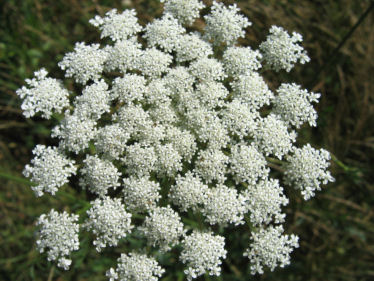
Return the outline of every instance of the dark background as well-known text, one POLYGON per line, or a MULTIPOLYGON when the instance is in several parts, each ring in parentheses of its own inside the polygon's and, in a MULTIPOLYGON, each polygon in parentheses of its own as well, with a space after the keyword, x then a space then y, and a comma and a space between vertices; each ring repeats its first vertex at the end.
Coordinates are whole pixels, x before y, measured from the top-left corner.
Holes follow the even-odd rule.
MULTIPOLYGON (((373 215, 374 195, 374 102, 374 12, 373 8, 363 17, 374 1, 335 0, 315 1, 270 0, 264 1, 235 1, 254 25, 247 29, 247 37, 239 42, 255 48, 264 40, 271 24, 282 26, 289 31, 297 31, 304 36, 304 45, 312 61, 305 65, 298 65, 289 73, 272 74, 267 77, 270 84, 275 85, 280 81, 297 83, 310 90, 322 93, 322 97, 317 107, 319 113, 318 128, 303 128, 299 133, 299 143, 309 142, 315 147, 322 147, 332 152, 333 158, 331 171, 337 182, 326 187, 312 200, 305 202, 297 195, 291 197, 291 203, 287 208, 287 232, 300 235, 300 247, 293 252, 291 265, 284 269, 278 268, 272 273, 267 270, 263 276, 250 276, 246 260, 241 257, 242 246, 238 241, 248 240, 248 233, 233 228, 228 237, 229 258, 223 263, 223 275, 219 278, 204 276, 196 280, 374 280, 374 222, 373 215)), ((60 0, 1 0, 0 6, 0 280, 106 280, 104 273, 110 266, 114 266, 118 253, 96 254, 87 238, 82 238, 83 249, 73 255, 73 265, 70 271, 64 272, 56 268, 35 250, 34 224, 37 217, 51 209, 75 208, 76 198, 83 195, 73 193, 66 188, 66 196, 36 198, 22 177, 21 173, 24 165, 30 161, 32 148, 37 144, 53 144, 49 134, 56 121, 47 121, 37 118, 25 119, 20 109, 20 101, 14 91, 24 84, 24 78, 31 78, 36 70, 45 67, 52 77, 63 78, 63 74, 56 66, 66 52, 71 51, 76 41, 98 42, 99 34, 87 21, 96 14, 102 15, 112 8, 135 8, 142 24, 161 14, 163 9, 158 1, 60 0)), ((169 272, 160 280, 183 280, 182 268, 170 255, 160 259, 169 272)), ((201 28, 201 23, 197 22, 194 27, 201 28)), ((229 5, 234 1, 223 1, 229 5)))

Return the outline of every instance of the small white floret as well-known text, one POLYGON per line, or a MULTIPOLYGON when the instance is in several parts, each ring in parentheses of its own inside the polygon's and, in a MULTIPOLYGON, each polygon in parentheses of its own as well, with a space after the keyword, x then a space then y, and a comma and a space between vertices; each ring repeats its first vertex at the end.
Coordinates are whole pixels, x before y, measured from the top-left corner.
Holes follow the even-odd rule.
POLYGON ((164 13, 169 13, 173 15, 174 17, 178 19, 181 24, 191 25, 194 21, 195 19, 199 17, 199 13, 201 9, 205 7, 205 6, 201 1, 197 0, 160 0, 161 3, 164 3, 164 13))
POLYGON ((117 280, 122 281, 158 281, 159 279, 165 271, 164 269, 159 266, 155 258, 151 257, 147 257, 147 255, 134 252, 127 254, 121 254, 121 256, 118 260, 118 264, 116 269, 111 268, 107 271, 106 275, 109 279, 111 281, 117 280))
POLYGON ((43 145, 37 145, 33 150, 34 157, 31 161, 31 164, 26 165, 23 174, 26 177, 31 177, 31 181, 37 185, 31 187, 37 197, 42 196, 45 191, 53 195, 58 191, 58 188, 67 183, 70 176, 76 173, 75 161, 67 158, 66 156, 55 147, 47 147, 43 145))
POLYGON ((107 195, 109 187, 115 189, 119 186, 119 179, 121 174, 111 161, 107 160, 103 160, 96 156, 92 156, 88 155, 84 161, 83 160, 84 166, 79 170, 82 176, 79 182, 81 186, 102 197, 107 195))
POLYGON ((148 46, 153 47, 159 47, 166 52, 170 53, 175 50, 178 43, 179 39, 186 31, 179 23, 177 19, 170 14, 164 14, 161 19, 156 19, 151 23, 146 26, 145 31, 144 38, 147 39, 148 46))
POLYGON ((205 33, 205 37, 210 40, 213 40, 213 43, 218 45, 225 42, 228 46, 234 44, 239 37, 244 37, 245 33, 244 29, 252 24, 250 23, 247 18, 237 13, 241 10, 235 4, 227 7, 220 3, 214 1, 211 9, 211 13, 203 17, 206 22, 205 33))
POLYGON ((128 37, 132 36, 141 31, 142 27, 138 24, 135 10, 126 10, 119 14, 118 14, 116 9, 113 9, 105 14, 105 17, 96 16, 88 22, 101 30, 101 38, 110 37, 113 41, 124 40, 128 39, 128 37))
POLYGON ((21 107, 24 115, 27 118, 33 117, 36 113, 41 112, 41 116, 47 119, 49 119, 54 112, 59 113, 65 108, 69 106, 69 93, 63 86, 62 81, 47 77, 48 72, 43 68, 34 73, 35 78, 31 79, 26 79, 26 82, 30 88, 24 86, 16 91, 17 95, 23 100, 21 107))
POLYGON ((285 159, 289 162, 286 165, 286 170, 284 176, 285 179, 288 184, 295 186, 296 189, 300 189, 305 200, 309 199, 315 195, 315 191, 321 189, 320 185, 335 181, 327 169, 330 165, 329 161, 331 157, 328 151, 321 149, 319 150, 312 148, 309 143, 301 148, 294 149, 293 155, 289 156, 285 159))
POLYGON ((299 33, 293 32, 291 37, 282 27, 272 26, 269 31, 269 34, 266 41, 260 44, 260 50, 262 54, 264 59, 269 66, 276 71, 282 70, 283 69, 289 72, 294 66, 298 61, 302 64, 311 61, 303 47, 297 43, 302 42, 302 37, 299 33))
POLYGON ((121 202, 119 198, 113 199, 109 197, 104 197, 91 202, 92 207, 87 212, 88 217, 84 224, 85 228, 91 231, 96 237, 93 243, 99 253, 104 248, 108 246, 112 247, 118 245, 119 240, 127 236, 131 231, 133 227, 131 224, 131 214, 126 212, 125 207, 121 202))
POLYGON ((283 235, 283 226, 270 226, 267 228, 262 228, 257 232, 252 232, 251 238, 252 242, 249 249, 244 252, 244 256, 249 258, 251 265, 251 274, 254 275, 257 273, 262 274, 264 273, 264 266, 269 267, 272 272, 277 267, 284 267, 290 263, 290 255, 293 250, 299 246, 298 241, 298 237, 292 234, 290 235, 283 235))
POLYGON ((141 212, 146 211, 155 207, 158 201, 161 197, 159 193, 160 189, 160 185, 158 182, 150 180, 148 177, 137 177, 132 176, 124 179, 124 190, 123 188, 124 201, 128 210, 141 212))
POLYGON ((304 122, 308 122, 310 126, 316 126, 317 113, 313 107, 312 102, 317 102, 321 94, 310 92, 310 93, 306 90, 301 88, 300 86, 293 83, 291 84, 284 84, 286 83, 280 85, 280 86, 277 90, 278 95, 273 99, 274 107, 273 113, 280 115, 284 121, 290 125, 294 126, 299 129, 304 122))
POLYGON ((71 252, 79 249, 79 240, 78 236, 79 228, 78 219, 78 215, 68 214, 67 212, 59 213, 52 209, 48 214, 44 214, 39 217, 37 223, 39 227, 37 234, 37 240, 36 242, 37 248, 42 254, 45 250, 47 253, 47 257, 49 261, 58 261, 58 266, 63 268, 64 270, 68 270, 71 264, 71 260, 67 258, 71 252))
POLYGON ((227 252, 224 247, 225 245, 225 238, 219 235, 215 235, 211 232, 206 232, 206 233, 194 230, 190 235, 186 235, 182 243, 183 249, 180 256, 181 261, 189 267, 184 272, 187 276, 187 280, 190 281, 206 273, 212 275, 219 276, 221 272, 221 267, 222 259, 225 259, 227 252))
POLYGON ((66 54, 61 62, 58 64, 61 69, 65 71, 65 77, 73 77, 77 83, 86 84, 90 80, 94 81, 100 79, 102 73, 104 68, 104 63, 106 62, 108 55, 107 51, 103 49, 99 49, 99 44, 86 45, 82 42, 75 44, 74 51, 66 54))
POLYGON ((146 237, 149 244, 153 246, 159 246, 161 251, 165 252, 169 250, 173 247, 179 243, 179 239, 185 233, 184 226, 178 213, 173 210, 170 206, 165 207, 157 207, 150 211, 150 215, 145 218, 143 225, 139 229, 143 232, 146 237))

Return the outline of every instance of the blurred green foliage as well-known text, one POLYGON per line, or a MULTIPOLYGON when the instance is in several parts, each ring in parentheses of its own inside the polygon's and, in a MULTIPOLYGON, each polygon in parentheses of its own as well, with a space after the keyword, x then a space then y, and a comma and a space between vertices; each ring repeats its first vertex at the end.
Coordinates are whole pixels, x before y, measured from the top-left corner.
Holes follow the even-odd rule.
MULTIPOLYGON (((313 62, 297 67, 290 73, 275 74, 267 78, 274 89, 280 81, 293 81, 323 95, 317 109, 319 113, 318 128, 303 128, 299 134, 300 143, 310 142, 317 147, 324 147, 334 154, 332 170, 337 182, 328 186, 312 200, 305 203, 297 192, 287 188, 291 203, 287 208, 287 231, 299 234, 301 245, 292 255, 292 264, 284 269, 280 268, 260 276, 250 276, 247 260, 241 255, 249 240, 248 229, 241 227, 226 230, 229 258, 223 263, 223 276, 216 278, 205 276, 197 280, 374 280, 374 167, 374 78, 374 12, 369 14, 337 53, 332 52, 372 2, 349 0, 306 1, 282 0, 245 0, 236 2, 253 23, 245 39, 240 43, 256 47, 265 38, 266 32, 271 25, 279 25, 290 31, 294 30, 304 35, 304 44, 313 62), (325 65, 333 54, 334 59, 325 65)), ((120 250, 106 251, 98 255, 90 244, 92 240, 89 236, 81 237, 81 250, 73 254, 73 265, 70 271, 62 272, 35 250, 35 219, 52 208, 71 211, 84 211, 84 196, 67 187, 63 187, 56 197, 46 196, 36 199, 21 173, 24 165, 30 161, 32 148, 37 144, 55 144, 49 137, 50 130, 56 121, 47 121, 36 118, 28 120, 23 117, 15 90, 22 86, 25 78, 31 77, 33 72, 44 66, 54 77, 62 78, 62 73, 57 66, 64 53, 72 50, 75 41, 98 42, 99 34, 87 21, 96 14, 103 14, 110 9, 136 8, 142 24, 161 14, 161 6, 157 0, 91 0, 87 1, 69 0, 3 0, 0 4, 0 224, 0 280, 105 280, 105 271, 116 262, 120 250)), ((161 280, 184 280, 181 264, 174 260, 174 255, 161 255, 156 253, 159 261, 169 272, 161 280)), ((135 237, 124 244, 125 249, 137 248, 145 243, 135 237)), ((223 1, 230 5, 235 1, 223 1)))

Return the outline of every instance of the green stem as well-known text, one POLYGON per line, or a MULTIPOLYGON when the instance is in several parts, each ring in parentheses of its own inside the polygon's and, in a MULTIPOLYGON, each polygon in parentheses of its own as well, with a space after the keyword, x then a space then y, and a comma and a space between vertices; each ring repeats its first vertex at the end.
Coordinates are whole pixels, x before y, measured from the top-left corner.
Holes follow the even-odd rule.
POLYGON ((27 185, 32 186, 36 185, 35 184, 28 180, 24 178, 17 176, 12 175, 4 172, 2 171, 0 171, 0 177, 3 178, 16 182, 18 182, 27 185))
POLYGON ((355 170, 355 169, 350 167, 346 165, 341 161, 334 155, 331 153, 330 153, 332 161, 335 163, 346 172, 355 170))

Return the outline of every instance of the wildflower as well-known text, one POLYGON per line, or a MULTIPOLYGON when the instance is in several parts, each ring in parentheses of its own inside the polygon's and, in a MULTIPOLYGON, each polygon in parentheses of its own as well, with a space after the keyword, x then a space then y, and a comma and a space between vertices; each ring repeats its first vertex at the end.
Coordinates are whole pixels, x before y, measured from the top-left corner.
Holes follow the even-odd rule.
POLYGON ((159 246, 161 251, 168 251, 179 242, 179 238, 183 235, 185 231, 181 219, 178 214, 169 206, 165 207, 157 207, 150 211, 150 215, 146 217, 143 225, 139 229, 143 232, 147 239, 150 245, 155 246, 159 246))
POLYGON ((298 237, 294 235, 283 235, 283 226, 277 226, 275 227, 271 226, 267 228, 262 228, 257 232, 252 232, 251 238, 252 242, 250 247, 243 254, 249 258, 251 265, 251 274, 263 274, 263 266, 268 266, 272 272, 277 266, 284 267, 290 263, 290 254, 293 250, 295 248, 299 247, 298 241, 298 237))
POLYGON ((104 64, 107 59, 108 54, 106 50, 100 49, 98 44, 87 45, 82 42, 76 44, 74 48, 74 52, 67 53, 64 57, 62 61, 58 64, 61 69, 66 70, 65 77, 73 77, 77 83, 86 84, 90 80, 95 81, 99 79, 104 67, 104 64))
POLYGON ((93 244, 98 252, 107 246, 117 246, 120 239, 126 237, 128 233, 130 233, 133 227, 131 224, 131 214, 126 212, 125 207, 118 198, 116 199, 112 199, 108 197, 104 197, 91 202, 92 207, 87 212, 88 217, 84 224, 85 228, 92 231, 96 238, 93 242, 93 244))
POLYGON ((49 261, 58 260, 58 266, 68 271, 72 261, 67 258, 71 252, 79 249, 79 242, 78 235, 79 227, 77 215, 69 215, 67 212, 59 213, 53 209, 48 214, 44 214, 39 217, 37 223, 39 227, 37 234, 37 239, 36 243, 38 250, 42 253, 46 250, 49 261))
POLYGON ((245 33, 243 29, 251 25, 247 18, 239 14, 238 15, 239 10, 235 4, 228 7, 226 7, 222 4, 214 1, 209 15, 204 16, 205 21, 206 19, 205 36, 208 39, 212 39, 214 44, 226 43, 227 45, 231 45, 235 43, 238 38, 244 37, 245 33))
POLYGON ((309 199, 315 195, 315 190, 319 190, 321 189, 320 185, 335 181, 328 170, 330 157, 329 152, 323 149, 317 150, 312 148, 310 144, 306 144, 304 147, 295 149, 293 154, 287 157, 288 162, 284 176, 285 179, 288 184, 293 184, 295 188, 300 189, 305 200, 309 199))
POLYGON ((291 37, 282 27, 272 26, 269 31, 269 34, 266 41, 260 44, 260 49, 264 59, 269 66, 277 72, 282 69, 286 70, 288 72, 294 67, 295 63, 299 61, 302 65, 303 63, 311 61, 303 47, 297 43, 302 42, 302 37, 299 33, 293 32, 291 37))
MULTIPOLYGON (((88 196, 93 197, 88 210, 86 206, 74 205, 78 212, 88 212, 82 227, 94 234, 93 244, 98 251, 119 245, 122 239, 130 236, 127 249, 134 248, 133 238, 142 234, 150 247, 121 254, 116 267, 108 270, 106 274, 110 281, 157 281, 165 271, 149 253, 152 247, 164 252, 180 246, 182 251, 171 251, 170 256, 180 252, 179 260, 186 266, 184 272, 190 281, 204 274, 220 276, 222 261, 226 258, 225 237, 215 234, 210 228, 221 231, 230 225, 249 224, 251 243, 244 253, 248 257, 252 274, 263 273, 265 267, 272 269, 289 265, 291 252, 299 245, 297 236, 283 234, 284 214, 281 209, 289 203, 279 180, 283 172, 284 183, 299 189, 306 200, 313 196, 320 186, 334 180, 328 171, 330 156, 327 151, 314 149, 309 144, 297 149, 296 130, 306 123, 316 127, 317 114, 313 107, 321 95, 306 90, 294 83, 282 83, 273 93, 263 75, 259 73, 260 68, 290 71, 297 62, 304 63, 310 59, 301 45, 301 35, 294 33, 290 35, 280 27, 273 26, 266 40, 257 48, 238 46, 237 40, 245 36, 245 29, 251 24, 235 4, 227 7, 223 3, 213 2, 210 12, 203 17, 206 23, 202 33, 190 30, 205 4, 198 0, 161 0, 164 5, 163 16, 143 27, 139 24, 134 9, 119 13, 115 8, 102 16, 96 16, 89 22, 101 32, 101 38, 109 38, 107 45, 77 43, 72 52, 67 53, 59 64, 67 78, 71 78, 81 91, 72 94, 64 88, 61 81, 47 77, 47 71, 42 69, 17 92, 23 101, 22 108, 26 117, 31 117, 39 113, 44 119, 65 112, 61 122, 52 129, 51 136, 59 142, 57 147, 36 146, 33 151, 34 157, 23 172, 34 184, 32 188, 38 197, 46 193, 55 194, 79 168, 77 192, 89 191, 88 196), (282 169, 276 172, 274 162, 283 161, 282 169)), ((37 244, 40 251, 47 251, 49 260, 56 260, 60 267, 68 269, 71 263, 70 253, 78 248, 78 216, 52 211, 47 215, 42 215, 38 221, 40 228, 37 244)))
POLYGON ((36 184, 32 189, 38 197, 43 195, 45 191, 54 195, 58 190, 58 188, 67 183, 70 176, 76 173, 75 161, 67 158, 64 154, 59 151, 57 147, 47 147, 43 145, 37 145, 32 152, 36 156, 31 161, 31 165, 26 165, 23 174, 27 177, 31 177, 31 181, 36 184))
POLYGON ((144 254, 140 254, 135 252, 132 252, 128 254, 121 254, 121 256, 118 260, 118 264, 116 269, 111 268, 107 271, 106 275, 109 279, 111 281, 117 280, 122 281, 131 281, 135 280, 140 281, 156 281, 159 279, 156 277, 161 277, 165 270, 160 267, 155 259, 144 254))
POLYGON ((199 17, 199 11, 205 6, 201 1, 195 0, 160 0, 161 3, 164 3, 164 12, 172 14, 173 16, 179 20, 181 24, 191 25, 196 18, 199 17))
POLYGON ((219 276, 221 271, 220 264, 223 262, 220 260, 226 258, 226 254, 227 252, 224 248, 225 244, 224 241, 224 237, 218 235, 214 235, 210 232, 205 232, 193 231, 190 235, 186 235, 182 243, 183 249, 180 258, 183 263, 187 264, 188 268, 184 271, 187 276, 187 280, 191 280, 197 277, 206 273, 209 273, 209 275, 214 275, 219 276))
POLYGON ((24 86, 16 91, 17 95, 23 100, 21 107, 23 111, 24 116, 28 118, 33 117, 37 112, 41 112, 41 116, 49 120, 53 113, 60 113, 64 108, 68 107, 69 103, 68 96, 69 98, 69 93, 63 86, 61 81, 51 78, 47 77, 48 72, 43 68, 38 71, 34 73, 35 78, 31 79, 26 79, 26 82, 30 88, 29 89, 24 86))

